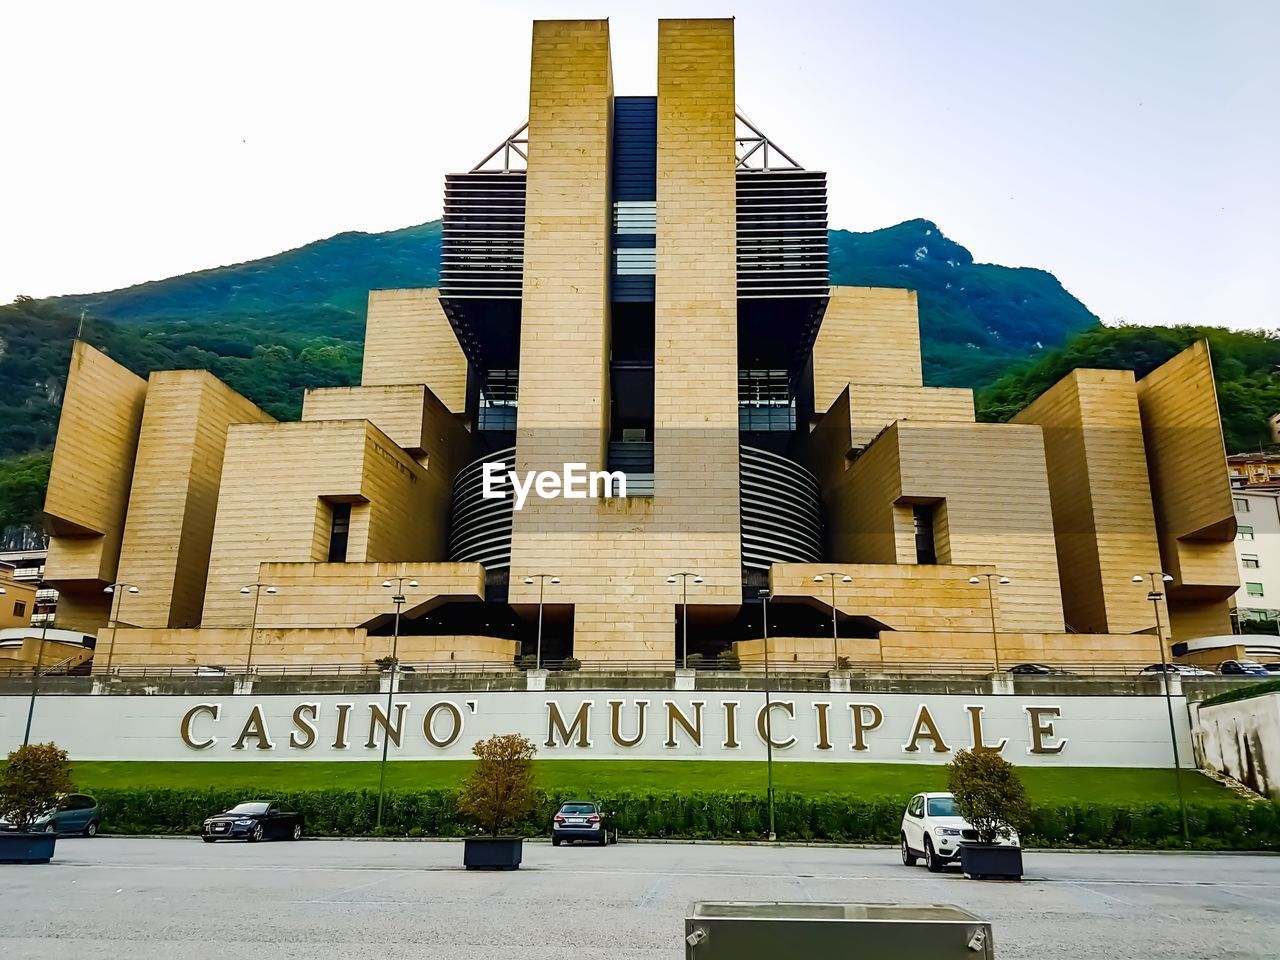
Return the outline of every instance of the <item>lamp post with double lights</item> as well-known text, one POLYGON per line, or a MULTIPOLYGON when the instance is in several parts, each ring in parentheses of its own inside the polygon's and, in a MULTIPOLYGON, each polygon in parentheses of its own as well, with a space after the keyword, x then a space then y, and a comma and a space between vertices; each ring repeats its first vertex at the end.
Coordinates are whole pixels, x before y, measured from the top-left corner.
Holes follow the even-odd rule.
POLYGON ((1156 636, 1159 649, 1159 662, 1164 680, 1164 689, 1175 770, 1175 778, 1180 808, 1184 843, 1189 843, 1189 827, 1180 771, 1180 757, 1171 690, 1170 671, 1172 667, 1170 650, 1167 658, 1159 607, 1160 600, 1165 598, 1162 585, 1173 582, 1174 577, 1162 571, 1150 571, 1145 574, 1136 574, 1131 578, 1134 584, 1149 584, 1148 599, 1152 602, 1155 618, 1156 636))
POLYGON ((998 674, 1001 670, 995 609, 993 583, 1007 585, 1012 582, 1009 578, 997 573, 984 573, 969 577, 968 583, 977 585, 985 578, 987 587, 995 669, 998 674))
POLYGON ((687 587, 690 577, 695 585, 703 584, 704 580, 700 575, 690 572, 679 572, 669 576, 665 581, 669 584, 676 584, 678 578, 682 585, 682 669, 687 669, 688 644, 687 597, 687 587))
POLYGON ((768 840, 776 842, 775 817, 775 809, 772 762, 771 689, 769 644, 768 603, 771 593, 766 589, 760 589, 759 594, 762 603, 763 625, 764 661, 765 729, 767 764, 767 795, 769 826, 768 840))
POLYGON ((112 629, 111 636, 111 647, 108 652, 108 658, 106 666, 106 673, 110 674, 115 644, 118 619, 124 593, 139 594, 141 590, 137 585, 123 582, 115 582, 104 588, 104 593, 112 595, 112 601, 111 606, 114 611, 109 620, 112 629))
POLYGON ((419 585, 416 579, 400 576, 383 580, 382 587, 386 589, 394 589, 393 601, 395 609, 391 658, 391 669, 388 690, 386 718, 388 729, 384 729, 380 773, 376 824, 376 828, 380 828, 382 823, 385 783, 385 776, 390 738, 389 727, 392 722, 393 700, 396 689, 396 681, 398 673, 398 642, 402 607, 407 601, 405 594, 405 588, 417 588, 419 585))
POLYGON ((251 672, 253 651, 256 634, 256 623, 261 592, 265 590, 268 595, 274 595, 278 593, 277 587, 258 582, 255 582, 242 587, 239 592, 244 595, 254 593, 254 604, 249 635, 246 662, 246 673, 251 672))
POLYGON ((560 577, 547 574, 533 574, 524 578, 523 582, 527 585, 532 585, 536 579, 539 584, 538 612, 535 659, 535 669, 541 669, 541 651, 543 627, 543 614, 545 583, 549 581, 553 586, 561 583, 560 577))
POLYGON ((825 583, 825 578, 829 578, 831 585, 831 604, 833 628, 833 670, 839 671, 838 636, 838 620, 836 590, 836 578, 839 577, 841 583, 847 584, 852 582, 852 576, 833 571, 829 571, 822 574, 814 575, 813 583, 825 583))

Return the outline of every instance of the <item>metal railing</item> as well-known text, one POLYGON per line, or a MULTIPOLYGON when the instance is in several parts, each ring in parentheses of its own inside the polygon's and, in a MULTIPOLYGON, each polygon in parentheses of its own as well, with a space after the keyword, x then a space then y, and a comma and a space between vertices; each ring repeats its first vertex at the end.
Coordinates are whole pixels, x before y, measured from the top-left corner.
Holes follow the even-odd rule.
MULTIPOLYGON (((389 669, 376 663, 255 664, 246 671, 244 665, 194 664, 114 664, 109 670, 92 668, 91 663, 72 663, 74 657, 40 670, 40 676, 92 675, 95 679, 118 678, 206 680, 253 678, 376 678, 389 669)), ((1017 679, 1070 681, 1078 678, 1145 679, 1159 681, 1162 674, 1142 672, 1146 664, 1118 661, 1065 662, 1052 664, 1053 673, 1028 673, 1006 668, 996 674, 994 661, 956 660, 891 660, 841 661, 840 672, 855 681, 861 678, 925 678, 1002 676, 1017 679)), ((679 665, 671 659, 635 660, 568 660, 543 660, 543 668, 555 674, 656 676, 673 676, 679 665)), ((404 676, 521 676, 527 668, 511 660, 453 661, 400 661, 399 672, 404 676)), ((768 672, 781 676, 825 677, 833 671, 830 660, 771 657, 768 672)), ((764 675, 765 665, 763 659, 747 659, 733 665, 709 659, 689 666, 698 675, 764 675)), ((0 678, 32 677, 33 665, 0 666, 0 678)), ((1185 674, 1181 680, 1209 679, 1185 674)), ((1263 679, 1250 677, 1226 677, 1230 680, 1263 679)))

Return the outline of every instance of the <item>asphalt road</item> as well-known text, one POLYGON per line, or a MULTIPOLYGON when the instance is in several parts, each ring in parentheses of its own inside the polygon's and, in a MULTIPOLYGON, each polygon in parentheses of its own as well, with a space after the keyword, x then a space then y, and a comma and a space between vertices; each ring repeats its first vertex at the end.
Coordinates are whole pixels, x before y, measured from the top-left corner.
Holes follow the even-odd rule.
POLYGON ((617 960, 683 957, 683 919, 693 899, 856 901, 957 904, 993 922, 997 957, 1075 960, 1106 958, 1263 958, 1280 954, 1280 858, 1206 855, 1028 853, 1028 880, 1020 884, 969 881, 956 872, 937 875, 902 866, 893 850, 657 844, 554 848, 545 843, 526 843, 523 869, 514 873, 461 871, 461 845, 441 842, 329 841, 203 844, 194 839, 62 838, 54 862, 46 866, 0 865, 0 956, 7 960, 123 958, 130 960, 445 958, 452 960, 617 960))

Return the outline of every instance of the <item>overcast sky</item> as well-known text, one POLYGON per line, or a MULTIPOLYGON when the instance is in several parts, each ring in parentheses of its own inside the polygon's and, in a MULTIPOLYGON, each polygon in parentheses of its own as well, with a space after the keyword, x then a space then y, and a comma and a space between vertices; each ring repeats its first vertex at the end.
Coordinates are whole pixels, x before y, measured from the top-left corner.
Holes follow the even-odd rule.
POLYGON ((1221 323, 1236 327, 1280 327, 1280 3, 1275 0, 1075 0, 1059 3, 1001 0, 644 2, 364 2, 70 3, 42 0, 0 6, 0 139, 0 299, 102 290, 267 255, 348 229, 382 231, 439 217, 444 172, 467 169, 526 118, 531 18, 610 16, 617 93, 654 93, 657 16, 736 16, 737 97, 740 108, 804 165, 829 171, 832 226, 866 231, 916 217, 930 218, 982 261, 1047 268, 1105 321, 1221 323))

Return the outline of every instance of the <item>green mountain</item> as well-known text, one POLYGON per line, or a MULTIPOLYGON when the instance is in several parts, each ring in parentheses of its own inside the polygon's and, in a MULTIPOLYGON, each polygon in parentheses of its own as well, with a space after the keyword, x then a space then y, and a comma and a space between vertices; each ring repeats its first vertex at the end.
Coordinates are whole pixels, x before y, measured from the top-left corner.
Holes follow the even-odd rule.
MULTIPOLYGON (((207 270, 105 293, 54 298, 44 302, 72 314, 84 309, 96 319, 168 329, 181 322, 197 327, 231 324, 262 333, 310 334, 358 342, 361 338, 368 289, 434 286, 438 281, 442 223, 434 222, 379 234, 346 233, 265 259, 207 270)), ((918 289, 927 378, 940 386, 989 382, 1011 361, 1063 343, 1072 333, 1097 325, 1098 319, 1047 271, 975 263, 969 250, 945 237, 934 223, 920 219, 865 233, 836 230, 830 232, 830 268, 832 283, 918 289)))
MULTIPOLYGON (((442 225, 438 221, 383 233, 345 233, 264 259, 206 270, 109 292, 34 300, 23 297, 0 310, 0 529, 31 516, 48 458, 28 455, 52 448, 73 335, 84 312, 84 337, 142 376, 155 369, 200 368, 208 370, 279 418, 297 418, 306 387, 358 383, 368 289, 434 286, 438 281, 442 225)), ((937 385, 980 385, 991 381, 1012 365, 1065 343, 1074 333, 1096 327, 1099 320, 1045 271, 975 263, 971 253, 924 219, 870 232, 831 231, 832 283, 913 288, 919 291, 926 380, 937 385)))
POLYGON ((978 387, 993 380, 1011 364, 1064 344, 1075 333, 1098 326, 1100 320, 1045 270, 975 263, 969 250, 948 238, 930 221, 917 219, 871 232, 830 231, 830 271, 833 284, 908 288, 918 290, 926 383, 934 385, 978 387))

